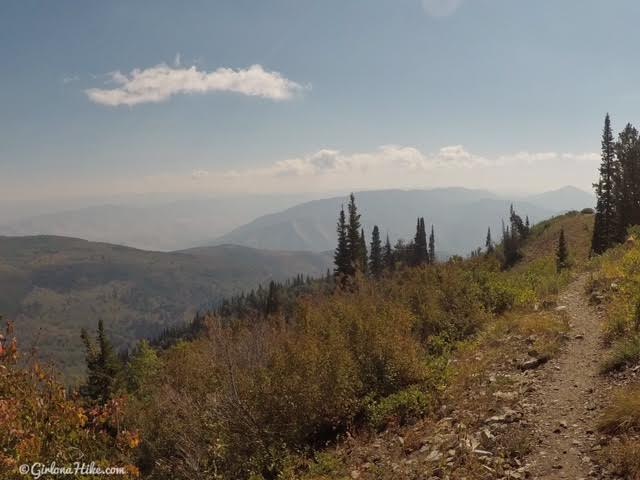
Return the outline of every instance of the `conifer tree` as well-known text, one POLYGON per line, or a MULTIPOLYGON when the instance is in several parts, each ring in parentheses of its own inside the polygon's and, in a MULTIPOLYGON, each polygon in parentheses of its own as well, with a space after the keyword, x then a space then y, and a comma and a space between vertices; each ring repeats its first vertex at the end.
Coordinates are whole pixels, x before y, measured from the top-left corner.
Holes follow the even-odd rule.
POLYGON ((362 229, 360 235, 359 251, 358 268, 362 273, 367 273, 368 269, 368 255, 365 236, 364 229, 362 229))
POLYGON ((362 254, 362 246, 361 231, 360 214, 358 214, 354 193, 351 193, 348 205, 347 245, 349 254, 349 258, 350 264, 348 274, 353 276, 361 264, 362 254))
POLYGON ((638 163, 639 141, 638 132, 631 124, 627 124, 624 130, 619 134, 615 149, 617 164, 614 196, 616 207, 615 242, 623 242, 626 238, 627 228, 640 220, 636 203, 640 188, 639 167, 638 163))
POLYGON ((606 114, 601 145, 601 164, 599 170, 599 182, 594 185, 597 197, 596 214, 592 243, 592 252, 601 253, 614 244, 618 230, 616 224, 618 216, 616 209, 616 193, 618 189, 615 184, 618 174, 618 167, 615 155, 614 142, 609 113, 606 114))
POLYGON ((558 244, 556 252, 556 263, 557 271, 559 272, 568 267, 568 250, 565 238, 564 228, 562 228, 559 235, 558 244))
POLYGON ((413 244, 413 265, 419 266, 429 262, 429 257, 427 239, 424 218, 417 218, 416 232, 413 244))
POLYGON ((122 369, 122 365, 105 332, 103 321, 99 319, 95 343, 91 340, 86 330, 82 329, 81 333, 81 337, 85 347, 87 375, 85 384, 81 386, 80 393, 91 402, 99 404, 104 404, 113 398, 119 386, 122 369))
POLYGON ((436 259, 435 248, 435 240, 434 227, 432 224, 431 231, 429 238, 428 253, 429 263, 431 264, 435 264, 436 259))
POLYGON ((372 276, 378 279, 382 274, 384 268, 383 261, 383 254, 381 241, 378 227, 376 224, 373 228, 370 247, 369 262, 369 270, 372 276))
POLYGON ((394 254, 392 248, 388 234, 387 234, 385 243, 383 251, 383 261, 384 269, 390 272, 394 270, 395 264, 394 254))
POLYGON ((334 253, 334 265, 335 263, 334 274, 339 277, 345 276, 350 274, 351 259, 349 251, 347 226, 344 208, 341 209, 337 226, 338 242, 337 247, 334 253))
POLYGON ((494 253, 494 247, 491 235, 491 232, 490 227, 488 227, 486 239, 485 243, 486 253, 490 254, 494 253))

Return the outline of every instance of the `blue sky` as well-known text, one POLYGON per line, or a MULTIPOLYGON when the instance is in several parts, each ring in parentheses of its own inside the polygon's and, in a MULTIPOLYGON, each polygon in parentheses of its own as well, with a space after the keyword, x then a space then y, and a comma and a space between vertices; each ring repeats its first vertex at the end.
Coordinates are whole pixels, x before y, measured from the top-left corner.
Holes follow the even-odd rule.
POLYGON ((603 115, 610 110, 616 129, 637 118, 640 105, 640 62, 636 61, 640 2, 629 0, 606 2, 595 0, 356 0, 103 1, 55 1, 7 0, 0 3, 0 47, 2 82, 0 101, 0 199, 166 191, 202 193, 281 192, 458 185, 501 190, 512 188, 514 174, 522 191, 536 191, 571 183, 587 189, 595 173, 603 115), (135 68, 146 76, 136 82, 135 68), (164 74, 161 86, 153 85, 164 74))

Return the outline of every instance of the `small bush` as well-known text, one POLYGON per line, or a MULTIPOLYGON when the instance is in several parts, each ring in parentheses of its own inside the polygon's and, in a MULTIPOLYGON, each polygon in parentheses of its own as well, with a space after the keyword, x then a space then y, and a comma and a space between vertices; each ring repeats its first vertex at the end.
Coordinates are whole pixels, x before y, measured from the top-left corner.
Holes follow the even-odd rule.
POLYGON ((625 439, 617 444, 608 446, 603 452, 603 456, 613 468, 613 473, 623 478, 632 479, 640 478, 640 441, 625 439))
POLYGON ((391 424, 403 425, 420 418, 431 410, 434 402, 432 397, 419 389, 414 387, 391 395, 377 402, 370 403, 367 407, 367 416, 369 425, 373 428, 380 430, 391 424))
POLYGON ((612 434, 617 434, 635 432, 640 428, 640 387, 635 387, 626 389, 618 393, 611 404, 605 411, 600 421, 599 426, 601 431, 612 434))
POLYGON ((628 366, 636 363, 640 361, 640 336, 635 336, 628 339, 623 340, 616 344, 609 358, 605 360, 601 369, 604 374, 612 371, 620 370, 628 366))
POLYGON ((584 208, 579 212, 582 214, 594 214, 595 212, 593 208, 587 207, 589 208, 584 208))

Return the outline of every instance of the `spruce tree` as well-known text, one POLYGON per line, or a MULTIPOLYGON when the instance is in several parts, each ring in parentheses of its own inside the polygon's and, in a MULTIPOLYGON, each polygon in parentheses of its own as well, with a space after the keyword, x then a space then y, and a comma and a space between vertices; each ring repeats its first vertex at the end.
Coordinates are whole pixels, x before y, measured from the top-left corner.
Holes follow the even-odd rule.
POLYGON ((369 270, 372 276, 378 279, 382 274, 384 268, 383 261, 383 254, 381 241, 378 227, 376 224, 373 228, 370 247, 369 262, 369 270))
POLYGON ((557 271, 559 272, 568 267, 568 250, 565 238, 564 228, 562 228, 559 235, 558 244, 556 252, 556 263, 557 271))
POLYGON ((85 384, 81 386, 80 393, 88 400, 93 403, 100 404, 104 404, 113 398, 120 384, 121 379, 122 365, 106 334, 103 321, 99 319, 95 343, 91 340, 85 329, 81 330, 81 337, 85 347, 87 375, 85 384))
POLYGON ((348 274, 353 276, 361 263, 362 255, 362 247, 360 215, 358 213, 354 194, 351 192, 348 205, 347 244, 350 264, 348 274))
POLYGON ((486 253, 490 254, 494 253, 494 247, 491 235, 491 232, 490 227, 488 227, 486 239, 485 243, 486 253))
POLYGON ((618 216, 616 209, 616 196, 619 189, 615 183, 618 177, 618 165, 615 156, 615 148, 609 113, 606 114, 601 143, 601 164, 599 170, 599 178, 598 183, 594 185, 597 198, 596 217, 592 242, 592 250, 596 253, 601 253, 614 244, 616 236, 619 232, 616 224, 618 216))
POLYGON ((383 251, 383 261, 384 269, 390 272, 394 270, 395 262, 393 250, 390 242, 389 235, 387 234, 385 243, 383 251))
POLYGON ((622 242, 626 239, 627 228, 640 220, 637 205, 637 193, 640 186, 639 182, 638 161, 639 141, 638 132, 631 124, 627 124, 625 128, 619 135, 615 147, 617 163, 616 178, 614 184, 615 190, 614 194, 616 209, 615 241, 622 242))
POLYGON ((435 248, 435 240, 434 227, 432 224, 431 231, 429 238, 428 252, 429 262, 431 264, 435 264, 436 259, 435 248))
POLYGON ((344 208, 341 209, 337 226, 338 242, 337 247, 334 253, 334 265, 335 263, 334 274, 339 277, 342 277, 350 274, 350 264, 351 260, 349 251, 348 240, 348 233, 344 208))
POLYGON ((360 236, 359 254, 358 265, 358 269, 362 272, 366 274, 368 270, 368 255, 364 230, 362 228, 360 236))
POLYGON ((413 244, 413 265, 419 266, 429 262, 429 257, 427 239, 424 218, 417 218, 416 232, 413 244))

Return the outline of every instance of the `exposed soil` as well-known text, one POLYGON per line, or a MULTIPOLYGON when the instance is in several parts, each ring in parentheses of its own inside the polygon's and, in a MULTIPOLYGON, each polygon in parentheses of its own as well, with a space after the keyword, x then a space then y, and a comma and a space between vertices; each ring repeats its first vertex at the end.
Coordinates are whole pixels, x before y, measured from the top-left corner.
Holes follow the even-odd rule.
POLYGON ((605 352, 600 338, 601 324, 598 311, 588 304, 585 292, 586 275, 582 275, 569 286, 559 299, 560 309, 566 308, 566 313, 569 317, 571 326, 568 343, 561 354, 538 371, 535 391, 531 393, 529 400, 532 404, 527 416, 533 427, 533 433, 536 440, 532 451, 527 461, 533 479, 568 479, 607 478, 592 461, 595 452, 600 449, 596 426, 599 414, 605 403, 610 385, 600 376, 598 369, 605 352))

